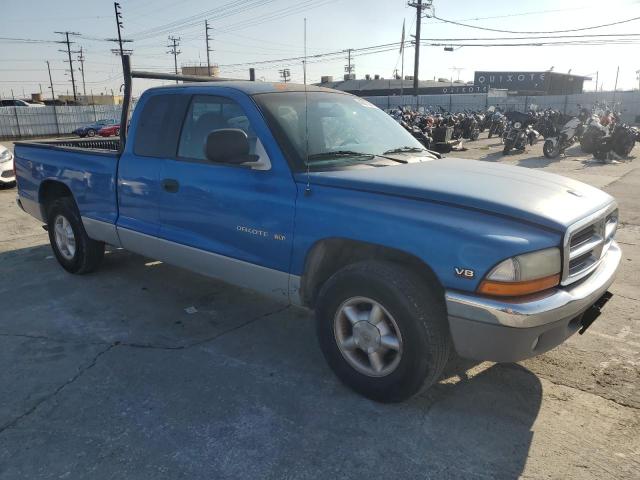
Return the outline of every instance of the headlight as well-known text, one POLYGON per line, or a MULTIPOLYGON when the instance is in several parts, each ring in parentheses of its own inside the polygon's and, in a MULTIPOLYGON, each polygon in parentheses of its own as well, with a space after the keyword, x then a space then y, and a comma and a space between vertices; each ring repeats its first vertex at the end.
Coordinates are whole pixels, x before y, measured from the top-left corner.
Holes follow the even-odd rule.
POLYGON ((515 129, 519 129, 521 127, 521 123, 519 122, 515 122, 513 125, 513 126, 515 129))
POLYGON ((550 248, 534 252, 520 255, 504 260, 494 267, 485 277, 478 289, 479 293, 498 296, 517 296, 530 294, 552 288, 560 283, 561 256, 559 248, 550 248))
POLYGON ((0 163, 3 163, 11 160, 13 156, 12 157, 12 153, 8 150, 4 150, 1 154, 0 152, 0 163))

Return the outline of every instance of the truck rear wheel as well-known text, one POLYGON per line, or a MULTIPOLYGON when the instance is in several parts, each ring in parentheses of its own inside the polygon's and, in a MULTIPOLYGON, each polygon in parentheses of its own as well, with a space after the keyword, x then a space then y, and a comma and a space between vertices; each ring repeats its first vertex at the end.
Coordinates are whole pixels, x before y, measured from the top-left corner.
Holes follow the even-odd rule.
POLYGON ((63 197, 53 201, 48 210, 48 232, 51 245, 57 260, 64 269, 72 273, 81 274, 92 272, 98 267, 104 255, 104 243, 93 240, 87 236, 74 200, 68 197, 63 197))
POLYGON ((433 384, 439 377, 449 358, 450 342, 444 300, 436 288, 412 272, 395 264, 376 261, 368 261, 347 266, 332 276, 321 289, 316 304, 316 329, 321 349, 328 363, 339 379, 352 389, 373 400, 384 402, 400 402, 433 384))

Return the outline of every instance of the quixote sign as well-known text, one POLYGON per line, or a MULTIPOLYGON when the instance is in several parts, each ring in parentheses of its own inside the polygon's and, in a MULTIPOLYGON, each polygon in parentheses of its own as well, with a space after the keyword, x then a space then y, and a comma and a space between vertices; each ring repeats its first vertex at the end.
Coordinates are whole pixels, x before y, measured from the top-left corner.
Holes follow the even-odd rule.
POLYGON ((490 88, 499 88, 513 90, 534 90, 543 91, 545 86, 545 76, 546 72, 484 72, 475 72, 474 81, 474 85, 479 86, 487 86, 490 88))
POLYGON ((484 93, 488 92, 488 85, 468 85, 460 86, 452 85, 454 86, 442 87, 438 87, 439 93, 446 94, 453 94, 476 93, 484 93))

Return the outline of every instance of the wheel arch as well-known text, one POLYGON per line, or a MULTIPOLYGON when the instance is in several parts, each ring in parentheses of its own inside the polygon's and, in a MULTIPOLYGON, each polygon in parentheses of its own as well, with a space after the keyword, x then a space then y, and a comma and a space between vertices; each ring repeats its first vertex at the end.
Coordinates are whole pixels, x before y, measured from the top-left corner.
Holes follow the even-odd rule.
POLYGON ((318 294, 323 284, 336 272, 348 265, 366 260, 381 260, 399 264, 407 268, 438 288, 444 296, 444 288, 431 267, 423 259, 405 251, 383 245, 338 237, 332 237, 319 240, 313 244, 307 253, 305 260, 303 273, 300 282, 300 297, 304 305, 313 308, 318 294))
POLYGON ((70 197, 75 201, 71 189, 64 183, 60 181, 48 179, 41 182, 38 192, 38 200, 41 208, 42 218, 47 219, 48 208, 51 203, 57 199, 64 197, 70 197))

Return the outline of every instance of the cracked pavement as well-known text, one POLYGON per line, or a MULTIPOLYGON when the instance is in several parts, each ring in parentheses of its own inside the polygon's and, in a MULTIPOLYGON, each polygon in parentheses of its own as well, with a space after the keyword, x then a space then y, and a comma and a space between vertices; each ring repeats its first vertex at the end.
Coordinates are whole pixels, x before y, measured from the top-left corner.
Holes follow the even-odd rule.
POLYGON ((15 190, 0 191, 0 479, 105 478, 347 478, 362 477, 507 479, 522 478, 598 479, 639 477, 640 467, 640 201, 640 174, 635 161, 614 165, 595 164, 571 148, 566 158, 551 162, 541 156, 541 144, 527 152, 502 158, 496 141, 482 139, 454 156, 515 164, 557 172, 606 189, 619 200, 623 223, 617 236, 624 250, 623 262, 610 301, 601 316, 586 333, 541 356, 518 364, 475 363, 453 358, 442 380, 423 395, 399 405, 381 405, 362 398, 342 386, 328 370, 316 342, 312 316, 307 312, 270 301, 258 295, 120 250, 110 250, 100 271, 83 277, 68 275, 55 263, 40 225, 15 207, 15 190))

